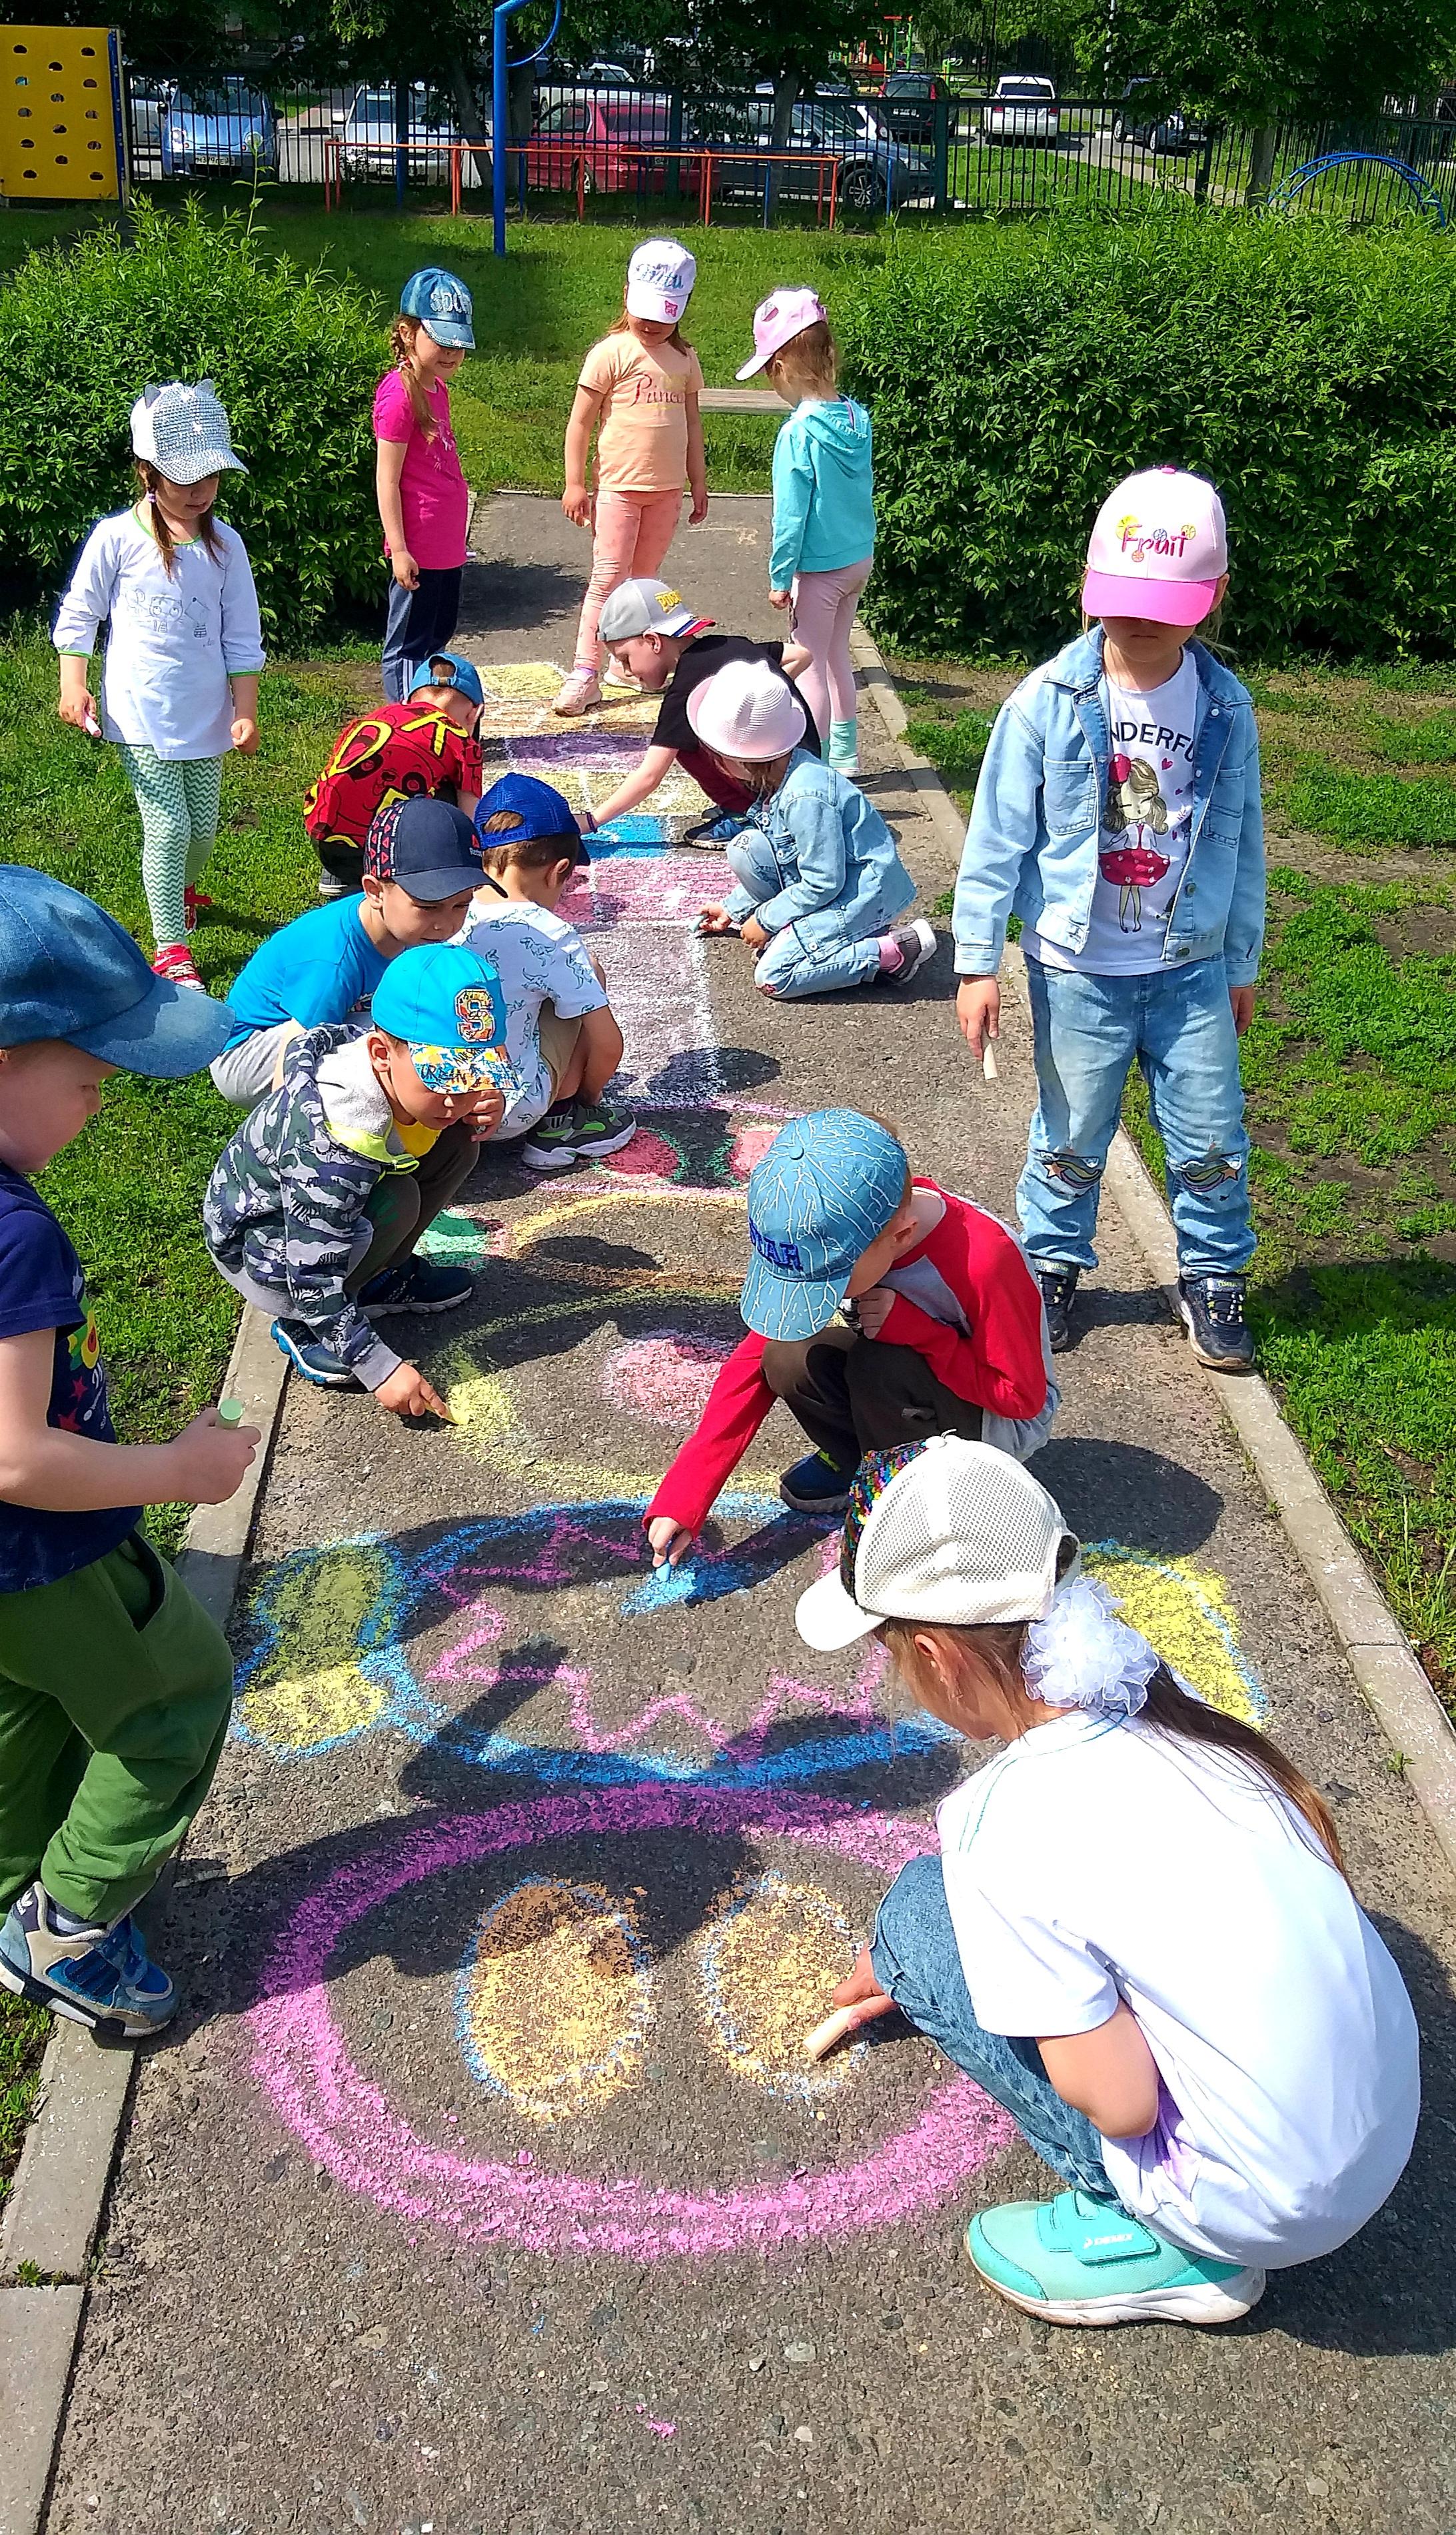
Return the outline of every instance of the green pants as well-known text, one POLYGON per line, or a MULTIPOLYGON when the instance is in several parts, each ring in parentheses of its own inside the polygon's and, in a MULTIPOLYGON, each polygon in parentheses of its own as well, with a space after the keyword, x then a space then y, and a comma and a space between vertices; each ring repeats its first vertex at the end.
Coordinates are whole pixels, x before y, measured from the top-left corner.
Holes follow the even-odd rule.
POLYGON ((214 845, 219 815, 222 763, 220 757, 194 761, 162 760, 150 745, 121 743, 119 752, 137 800, 143 823, 143 879, 157 949, 185 942, 184 888, 196 885, 214 845))
POLYGON ((0 1910, 38 1876, 51 1898, 92 1924, 113 1921, 143 1896, 183 1838, 211 1786, 226 1732, 232 1692, 232 1658, 225 1638, 171 1568, 135 1533, 108 1555, 55 1582, 0 1596, 0 1910))

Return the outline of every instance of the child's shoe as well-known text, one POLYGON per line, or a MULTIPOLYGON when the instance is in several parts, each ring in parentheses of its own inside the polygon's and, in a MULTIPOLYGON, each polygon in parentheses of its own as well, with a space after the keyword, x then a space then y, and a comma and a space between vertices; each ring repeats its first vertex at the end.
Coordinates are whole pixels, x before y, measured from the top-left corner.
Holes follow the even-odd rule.
POLYGON ((846 1510, 855 1469, 842 1470, 822 1452, 818 1450, 806 1456, 781 1475, 778 1492, 783 1503, 794 1511, 816 1514, 833 1514, 846 1510))
POLYGON ((465 1304, 473 1294, 473 1280, 458 1268, 415 1256, 380 1272, 360 1289, 357 1299, 361 1308, 373 1318, 407 1312, 424 1315, 441 1314, 465 1304))
POLYGON ((877 982, 898 985, 907 983, 936 953, 937 938, 931 923, 922 918, 883 937, 880 944, 880 968, 877 982))
POLYGON ((189 987, 205 993, 207 989, 194 964, 190 951, 185 943, 159 947, 152 963, 152 971, 172 983, 189 987))
POLYGON ((551 708, 554 714, 563 717, 577 717, 602 704, 602 691, 596 672, 590 669, 575 668, 565 682, 551 708))
POLYGON ((828 742, 827 761, 832 770, 852 778, 858 774, 859 769, 857 742, 857 717, 846 720, 831 721, 828 742))
POLYGON ((331 901, 349 895, 358 895, 348 885, 330 872, 326 870, 321 872, 317 887, 317 897, 324 901, 331 901))
POLYGON ((306 1325, 278 1319, 272 1323, 271 1334, 295 1371, 313 1385, 344 1391, 360 1391, 365 1387, 336 1354, 313 1338, 306 1325))
POLYGON ((965 2245, 979 2276, 1020 2310, 1054 2323, 1099 2326, 1162 2319, 1206 2325, 1238 2319, 1259 2300, 1266 2284, 1263 2270, 1193 2255, 1158 2236, 1116 2204, 1079 2190, 1062 2192, 1050 2201, 1007 2203, 981 2213, 967 2227, 965 2245))
POLYGON ((199 910, 212 907, 213 903, 210 896, 199 894, 190 884, 184 887, 184 914, 185 932, 189 937, 195 932, 199 910))
POLYGON ((684 846, 704 849, 720 847, 733 840, 744 833, 748 823, 741 814, 722 812, 688 829, 681 840, 684 846))
POLYGON ((64 2018, 93 2027, 108 2039, 140 2037, 161 2029, 176 2011, 177 1996, 170 1978, 152 1961, 130 1912, 110 1925, 57 1926, 55 1905, 37 1881, 16 1898, 0 1931, 0 1985, 37 2005, 45 2006, 64 2018))
POLYGON ((1227 1371, 1252 1370, 1254 1360, 1254 1340, 1244 1319, 1245 1277, 1233 1276, 1179 1277, 1180 1310, 1197 1360, 1208 1368, 1227 1371))
POLYGON ((625 1147, 637 1131, 635 1115, 603 1099, 591 1103, 576 1098, 557 1103, 526 1136, 521 1146, 521 1158, 532 1170, 553 1171, 572 1167, 577 1159, 609 1155, 625 1147))
POLYGON ((1071 1342, 1070 1317, 1080 1272, 1076 1266, 1057 1266, 1036 1268, 1046 1314, 1050 1348, 1053 1353, 1065 1351, 1071 1342))

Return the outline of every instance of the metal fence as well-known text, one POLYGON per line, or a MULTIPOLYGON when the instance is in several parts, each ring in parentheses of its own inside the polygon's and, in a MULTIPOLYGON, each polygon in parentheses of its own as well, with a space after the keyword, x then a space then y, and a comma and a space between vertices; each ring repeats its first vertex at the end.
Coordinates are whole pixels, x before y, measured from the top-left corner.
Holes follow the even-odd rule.
MULTIPOLYGON (((768 93, 706 98, 590 82, 539 81, 528 129, 506 139, 508 193, 520 206, 580 216, 644 216, 670 204, 674 217, 827 218, 888 212, 1014 216, 1075 202, 1117 212, 1164 195, 1223 208, 1244 203, 1258 174, 1250 131, 1154 114, 1133 93, 1121 101, 1064 98, 1027 78, 994 94, 954 93, 929 76, 869 96, 846 87, 798 101, 776 143, 768 93)), ((357 187, 391 187, 398 198, 442 195, 458 211, 491 185, 490 137, 462 133, 452 99, 427 86, 358 83, 327 93, 264 92, 237 76, 198 85, 132 72, 128 104, 133 179, 145 183, 261 175, 343 203, 357 187)), ((1369 221, 1412 211, 1444 221, 1445 197, 1456 183, 1456 119, 1374 118, 1361 126, 1280 129, 1266 187, 1277 207, 1369 221)))

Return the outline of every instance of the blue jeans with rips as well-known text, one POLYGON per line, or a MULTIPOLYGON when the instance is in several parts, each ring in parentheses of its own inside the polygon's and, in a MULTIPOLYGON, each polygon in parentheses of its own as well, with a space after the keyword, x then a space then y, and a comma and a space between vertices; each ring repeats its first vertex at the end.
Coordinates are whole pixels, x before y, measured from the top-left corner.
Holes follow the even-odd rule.
POLYGON ((876 1978, 905 2015, 1009 2115, 1026 2140, 1062 2183, 1113 2202, 1117 2200, 1102 2158, 1100 2134, 1087 2117, 1065 2102, 1050 2083, 1036 2040, 987 2033, 975 2017, 949 1914, 940 1856, 921 1856, 905 1865, 880 1905, 870 1950, 876 1978))
POLYGON ((1153 1119, 1165 1145, 1167 1190, 1183 1276, 1240 1274, 1253 1254, 1243 1087, 1225 962, 1217 958, 1128 977, 1056 969, 1027 958, 1039 1097, 1016 1198, 1023 1242, 1034 1267, 1096 1267, 1094 1236, 1103 1168, 1120 1119, 1123 1086, 1135 1062, 1147 1084, 1153 1119))

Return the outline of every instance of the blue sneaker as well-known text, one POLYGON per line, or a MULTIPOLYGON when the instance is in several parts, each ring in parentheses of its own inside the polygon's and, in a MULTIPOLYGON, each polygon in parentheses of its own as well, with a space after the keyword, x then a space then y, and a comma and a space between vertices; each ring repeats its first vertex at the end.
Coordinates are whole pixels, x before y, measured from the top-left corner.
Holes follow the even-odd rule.
POLYGON ((744 834, 748 821, 743 815, 724 812, 712 819, 700 822, 686 831, 681 840, 684 846, 704 848, 720 847, 744 834))
POLYGON ((1006 2203, 976 2215, 966 2231, 966 2248, 979 2276, 1013 2305, 1047 2322, 1103 2327, 1149 2320, 1176 2320, 1204 2326, 1234 2320, 1247 2313, 1264 2293, 1264 2271, 1195 2255, 1160 2238, 1117 2204, 1079 2190, 1062 2192, 1050 2201, 1006 2203))
POLYGON ((0 1985, 69 2020, 88 2025, 108 2039, 133 2038, 158 2031, 171 2020, 178 2003, 172 1980, 152 1961, 130 1912, 109 1926, 87 1926, 64 1932, 55 1925, 53 1903, 37 1881, 16 1898, 0 1931, 0 1985))
POLYGON ((277 1319, 272 1324, 271 1332, 273 1340, 299 1375, 316 1386, 357 1391, 365 1388, 336 1354, 314 1339, 305 1325, 277 1319))
POLYGON ((361 1288, 357 1298, 361 1307, 373 1317, 408 1312, 423 1315, 439 1314, 462 1306, 473 1294, 473 1281, 459 1268, 413 1255, 396 1266, 382 1271, 361 1288))
POLYGON ((1254 1340, 1244 1316, 1246 1279, 1241 1274, 1222 1276, 1179 1277, 1179 1306, 1197 1361, 1207 1368, 1226 1371, 1251 1371, 1254 1360, 1254 1340))
POLYGON ((782 1475, 779 1484, 780 1499, 792 1510, 809 1513, 830 1514, 842 1512, 847 1506, 855 1469, 840 1469, 823 1452, 816 1451, 803 1458, 782 1475))

